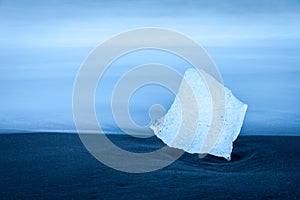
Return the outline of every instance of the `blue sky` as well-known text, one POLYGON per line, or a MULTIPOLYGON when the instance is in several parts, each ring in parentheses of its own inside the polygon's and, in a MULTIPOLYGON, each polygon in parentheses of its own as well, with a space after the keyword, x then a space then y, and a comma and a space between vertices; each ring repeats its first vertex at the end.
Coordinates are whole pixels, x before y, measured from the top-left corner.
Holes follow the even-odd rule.
MULTIPOLYGON (((72 117, 72 93, 74 80, 81 64, 90 52, 99 44, 114 35, 127 30, 145 27, 158 27, 176 30, 188 36, 206 48, 208 52, 219 68, 226 86, 231 89, 236 96, 249 105, 242 134, 287 135, 299 135, 300 129, 300 88, 299 84, 300 76, 300 2, 291 0, 283 1, 276 0, 232 1, 165 1, 56 1, 0 1, 0 92, 1 96, 0 115, 0 126, 1 132, 14 131, 37 131, 41 130, 52 131, 58 130, 65 131, 74 131, 74 125, 72 117)), ((133 114, 133 118, 142 123, 148 122, 147 106, 142 106, 133 114)), ((166 107, 172 103, 172 97, 166 93, 159 98, 153 96, 151 102, 157 101, 164 103, 166 107)), ((167 59, 161 54, 156 60, 172 65, 179 65, 181 62, 174 58, 167 59)), ((110 117, 103 117, 108 129, 116 130, 110 117)), ((138 54, 129 64, 138 64, 138 54)), ((149 61, 155 54, 142 61, 149 61)))

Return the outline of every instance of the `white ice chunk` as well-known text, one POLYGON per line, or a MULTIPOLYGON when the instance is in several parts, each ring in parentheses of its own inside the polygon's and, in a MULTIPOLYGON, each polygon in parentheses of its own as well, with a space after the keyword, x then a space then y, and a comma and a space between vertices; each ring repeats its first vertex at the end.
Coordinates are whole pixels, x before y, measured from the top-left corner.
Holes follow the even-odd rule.
POLYGON ((205 76, 201 76, 197 70, 192 67, 185 72, 182 82, 175 99, 167 114, 153 122, 150 127, 154 132, 157 137, 161 139, 164 143, 171 147, 178 148, 190 153, 209 154, 225 158, 230 161, 233 146, 233 142, 237 137, 240 132, 243 122, 245 114, 247 109, 247 105, 243 103, 233 96, 232 92, 209 75, 204 72, 205 76), (215 87, 222 88, 223 94, 223 114, 226 117, 213 115, 213 106, 216 106, 212 101, 211 92, 216 92, 208 89, 207 82, 215 87), (211 136, 209 130, 214 128, 212 124, 212 116, 222 118, 222 123, 214 142, 213 147, 209 148, 205 148, 207 145, 207 138, 211 136), (188 84, 190 89, 194 92, 190 92, 184 84, 188 84), (193 97, 196 101, 194 104, 192 100, 193 97), (182 110, 184 106, 186 110, 182 110))

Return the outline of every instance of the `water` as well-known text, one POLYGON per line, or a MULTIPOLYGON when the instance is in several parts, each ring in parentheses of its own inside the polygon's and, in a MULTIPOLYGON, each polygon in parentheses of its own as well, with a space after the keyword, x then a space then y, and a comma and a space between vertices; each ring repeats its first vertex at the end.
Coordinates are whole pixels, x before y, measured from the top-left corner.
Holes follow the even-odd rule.
MULTIPOLYGON (((72 115, 72 93, 74 80, 81 64, 87 56, 98 44, 123 31, 144 27, 158 27, 176 30, 188 36, 205 47, 219 68, 226 86, 233 91, 234 95, 249 105, 241 134, 300 135, 300 90, 299 86, 300 68, 299 1, 295 0, 284 1, 274 0, 235 1, 229 4, 219 0, 205 1, 166 1, 111 1, 107 2, 77 1, 70 3, 65 1, 37 2, 8 1, 2 0, 0 4, 0 103, 0 132, 49 131, 74 132, 75 128, 72 115)), ((153 53, 129 57, 121 62, 116 62, 114 70, 107 73, 103 80, 105 84, 101 91, 101 83, 96 93, 96 106, 98 119, 106 132, 120 132, 113 119, 110 109, 110 97, 113 86, 123 73, 136 65, 148 62, 158 62, 172 66, 181 73, 189 67, 187 63, 171 55, 153 53)), ((129 108, 132 118, 138 124, 145 127, 150 121, 148 111, 152 104, 162 104, 166 111, 173 102, 174 94, 156 86, 149 86, 137 91, 130 102, 129 108)))
MULTIPOLYGON (((50 131, 74 132, 75 128, 72 116, 72 93, 74 80, 81 63, 90 50, 89 48, 71 48, 51 49, 47 48, 35 49, 12 49, 1 53, 2 64, 0 78, 1 104, 0 125, 2 132, 19 131, 37 131, 41 130, 50 131)), ((224 84, 233 91, 234 95, 249 105, 244 124, 241 134, 259 134, 276 135, 281 134, 298 135, 300 128, 300 118, 298 102, 300 102, 300 90, 299 86, 300 70, 299 66, 300 60, 299 49, 294 47, 290 48, 285 47, 279 48, 267 47, 261 48, 207 47, 206 49, 218 66, 223 78, 224 84)), ((96 94, 96 107, 98 119, 106 132, 120 132, 113 119, 110 109, 110 97, 113 88, 119 78, 127 71, 138 65, 151 62, 169 65, 182 74, 190 66, 186 61, 165 52, 153 51, 148 50, 131 54, 119 59, 114 63, 100 82, 96 94)), ((139 89, 133 96, 129 104, 129 109, 133 120, 139 125, 144 126, 150 123, 149 108, 154 104, 162 104, 167 111, 174 99, 174 94, 162 87, 155 85, 151 85, 139 89)))

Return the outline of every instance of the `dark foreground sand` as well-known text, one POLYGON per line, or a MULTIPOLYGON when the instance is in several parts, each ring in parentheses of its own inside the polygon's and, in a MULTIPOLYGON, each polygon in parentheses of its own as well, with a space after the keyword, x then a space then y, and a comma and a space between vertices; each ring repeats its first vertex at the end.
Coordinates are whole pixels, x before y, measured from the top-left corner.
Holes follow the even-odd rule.
MULTIPOLYGON (((217 199, 221 198, 232 199, 258 199, 300 199, 300 137, 259 137, 255 136, 239 137, 234 144, 234 151, 232 155, 232 161, 228 162, 226 160, 210 156, 200 160, 197 155, 185 154, 178 160, 171 165, 161 170, 143 174, 131 174, 117 171, 107 167, 92 157, 83 146, 78 136, 73 134, 52 134, 41 133, 37 134, 22 134, 0 135, 0 199, 108 199, 217 199)), ((144 148, 152 149, 161 147, 162 143, 154 137, 148 140, 146 145, 141 143, 142 139, 134 139, 124 136, 109 136, 115 141, 128 148, 134 147, 135 149, 144 148)))

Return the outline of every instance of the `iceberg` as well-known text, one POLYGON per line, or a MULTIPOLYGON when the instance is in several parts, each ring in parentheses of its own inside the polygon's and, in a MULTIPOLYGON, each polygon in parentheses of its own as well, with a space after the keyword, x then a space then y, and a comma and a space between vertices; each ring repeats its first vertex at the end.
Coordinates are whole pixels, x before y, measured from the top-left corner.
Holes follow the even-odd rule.
POLYGON ((242 127, 247 108, 247 105, 243 103, 235 97, 229 89, 225 87, 211 76, 203 71, 190 68, 185 73, 173 103, 167 113, 162 117, 153 121, 150 126, 156 136, 162 140, 167 145, 174 148, 181 149, 189 153, 197 153, 201 155, 209 154, 230 160, 233 147, 233 143, 238 136, 242 127))

